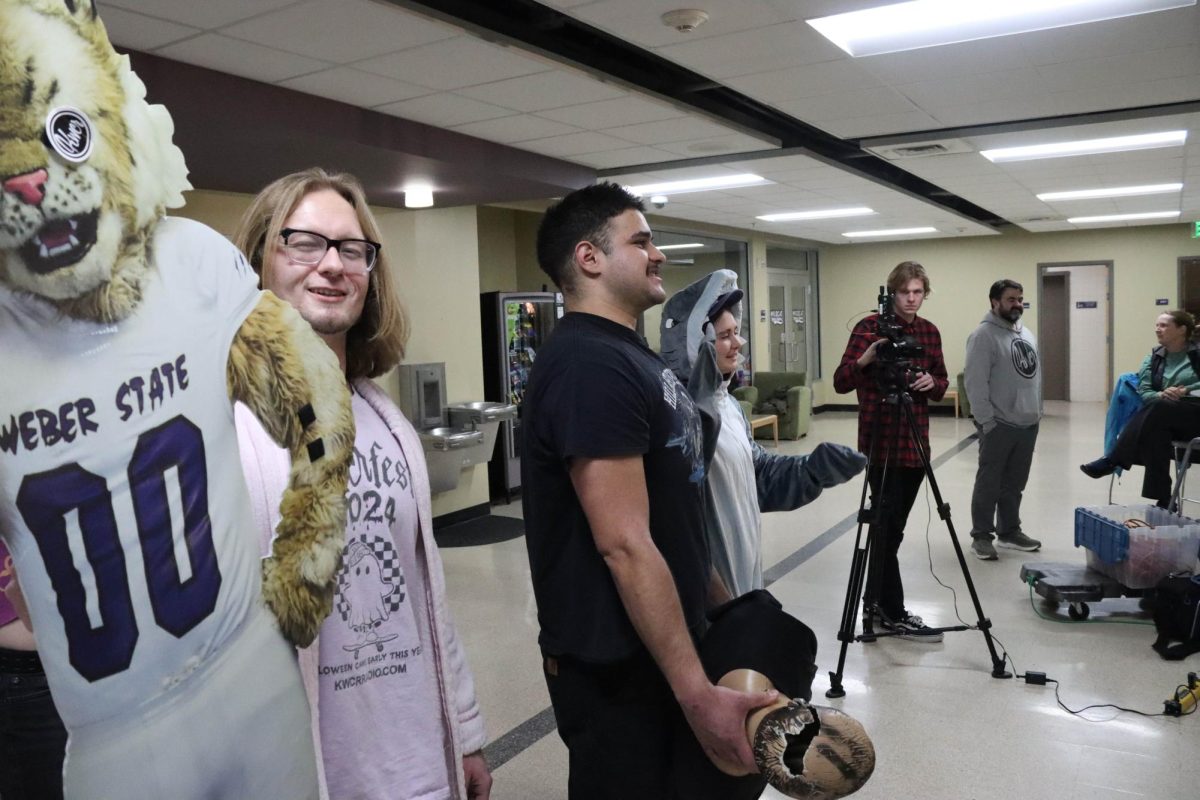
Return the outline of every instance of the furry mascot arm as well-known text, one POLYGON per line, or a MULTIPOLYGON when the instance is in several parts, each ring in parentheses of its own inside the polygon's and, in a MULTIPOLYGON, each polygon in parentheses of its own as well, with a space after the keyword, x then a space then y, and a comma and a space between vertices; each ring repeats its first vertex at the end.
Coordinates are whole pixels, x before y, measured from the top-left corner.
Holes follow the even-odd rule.
POLYGON ((247 405, 276 442, 291 452, 290 482, 281 500, 281 518, 270 556, 263 560, 263 596, 286 638, 298 647, 309 646, 332 607, 334 585, 344 543, 345 493, 354 436, 348 385, 335 356, 291 306, 269 293, 265 293, 239 330, 230 350, 227 375, 231 397, 247 405))

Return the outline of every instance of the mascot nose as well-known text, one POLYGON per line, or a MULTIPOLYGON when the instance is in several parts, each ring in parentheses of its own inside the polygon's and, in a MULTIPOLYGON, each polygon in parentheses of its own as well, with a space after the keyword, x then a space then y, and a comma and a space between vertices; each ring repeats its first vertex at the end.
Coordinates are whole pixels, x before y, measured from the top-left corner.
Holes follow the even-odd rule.
POLYGON ((3 183, 3 191, 18 195, 25 203, 39 207, 45 195, 44 186, 49 177, 46 169, 39 169, 7 179, 3 183))

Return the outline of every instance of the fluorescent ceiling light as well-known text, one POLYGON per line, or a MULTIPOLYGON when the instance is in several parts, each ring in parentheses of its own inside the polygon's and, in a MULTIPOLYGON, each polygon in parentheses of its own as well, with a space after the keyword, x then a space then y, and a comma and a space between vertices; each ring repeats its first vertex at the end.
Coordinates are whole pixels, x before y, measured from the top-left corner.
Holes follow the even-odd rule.
POLYGON ((913 227, 911 228, 903 228, 879 230, 846 232, 841 235, 850 238, 862 238, 896 236, 930 233, 938 232, 935 227, 913 227))
POLYGON ((403 189, 405 197, 405 207, 410 208, 427 208, 433 206, 433 187, 427 184, 408 184, 403 189))
POLYGON ((896 52, 1094 22, 1195 5, 1197 0, 915 0, 808 20, 808 24, 850 55, 857 57, 896 52))
POLYGON ((1163 219, 1176 217, 1180 216, 1181 211, 1163 211, 1159 212, 1148 212, 1076 217, 1066 219, 1067 223, 1076 224, 1127 221, 1150 219, 1163 219))
POLYGON ((1103 198, 1147 195, 1180 192, 1183 186, 1182 182, 1165 184, 1133 186, 1043 193, 1036 195, 1039 200, 1048 201, 1056 201, 1103 198))
POLYGON ((842 208, 790 212, 762 215, 755 218, 769 222, 780 222, 834 218, 869 215, 877 213, 870 208, 866 207, 850 207, 842 208))
POLYGON ((661 251, 665 251, 687 249, 702 248, 706 245, 702 243, 684 243, 680 244, 674 244, 656 245, 656 248, 661 251))
POLYGON ((658 194, 678 194, 745 187, 773 183, 758 175, 746 173, 675 181, 624 187, 630 193, 639 197, 658 194))
POLYGON ((1176 130, 1156 133, 1124 136, 985 150, 979 152, 984 157, 995 163, 1129 151, 1184 145, 1187 138, 1187 130, 1176 130))

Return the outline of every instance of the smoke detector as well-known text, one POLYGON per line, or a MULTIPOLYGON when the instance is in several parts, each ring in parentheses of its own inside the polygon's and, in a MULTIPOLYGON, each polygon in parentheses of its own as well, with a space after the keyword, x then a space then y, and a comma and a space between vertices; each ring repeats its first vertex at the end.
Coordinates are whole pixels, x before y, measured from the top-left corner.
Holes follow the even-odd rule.
POLYGON ((704 11, 696 9, 677 9, 662 14, 661 19, 663 24, 682 33, 690 33, 694 31, 709 19, 709 15, 704 11))

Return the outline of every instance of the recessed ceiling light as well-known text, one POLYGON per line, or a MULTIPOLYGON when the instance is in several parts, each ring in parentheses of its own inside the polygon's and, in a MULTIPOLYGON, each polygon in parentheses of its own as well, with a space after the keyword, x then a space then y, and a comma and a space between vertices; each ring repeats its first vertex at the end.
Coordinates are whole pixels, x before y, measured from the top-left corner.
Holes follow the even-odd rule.
POLYGON ((746 173, 742 174, 718 176, 624 187, 628 192, 639 197, 658 194, 680 194, 769 184, 773 182, 758 175, 746 173))
POLYGON ((1182 183, 1163 184, 1119 187, 1103 189, 1092 189, 1042 193, 1036 195, 1039 200, 1048 201, 1057 201, 1146 195, 1179 192, 1184 187, 1182 183))
POLYGON ((755 217, 760 220, 770 222, 780 222, 834 218, 869 215, 877 213, 870 208, 866 207, 850 207, 844 208, 789 212, 763 215, 755 217))
POLYGON ((405 207, 410 208, 427 208, 433 206, 433 187, 427 184, 408 184, 403 189, 405 197, 405 207))
POLYGON ((1195 5, 1195 0, 914 0, 905 2, 807 20, 808 24, 846 52, 856 57, 882 54, 1100 21, 1195 5))
POLYGON ((679 244, 672 244, 656 245, 656 248, 661 251, 679 250, 686 249, 702 248, 706 245, 702 243, 683 243, 679 244))
POLYGON ((932 233, 937 232, 936 227, 913 227, 911 228, 904 228, 877 230, 844 232, 842 235, 849 238, 864 238, 909 235, 932 233))
POLYGON ((1159 212, 1148 212, 1076 217, 1069 218, 1065 221, 1072 224, 1079 224, 1109 222, 1128 221, 1150 219, 1163 219, 1176 217, 1180 216, 1181 211, 1163 211, 1159 212))
POLYGON ((1187 138, 1187 130, 1178 130, 1155 133, 1015 147, 994 149, 980 151, 981 155, 996 163, 1128 151, 1183 145, 1187 138))

